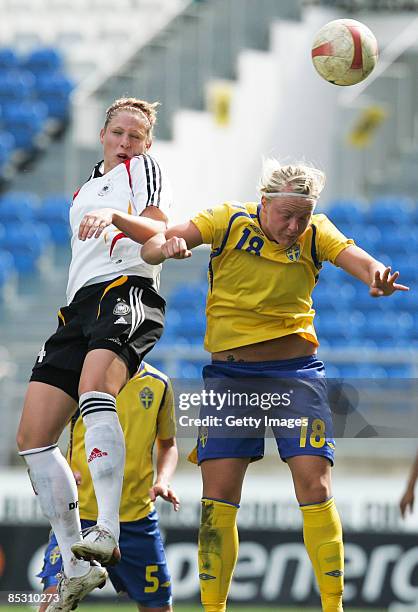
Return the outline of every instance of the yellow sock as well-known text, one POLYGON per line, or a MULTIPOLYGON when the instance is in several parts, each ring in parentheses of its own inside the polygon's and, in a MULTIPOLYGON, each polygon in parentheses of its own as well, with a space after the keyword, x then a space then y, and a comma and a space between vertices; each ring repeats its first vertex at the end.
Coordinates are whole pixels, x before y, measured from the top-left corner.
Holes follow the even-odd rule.
POLYGON ((344 554, 341 522, 333 497, 324 503, 301 506, 303 517, 303 532, 305 545, 314 569, 320 592, 323 612, 343 612, 342 601, 343 588, 344 554))
POLYGON ((225 612, 228 593, 238 554, 239 541, 236 521, 238 506, 225 502, 203 498, 202 505, 201 523, 199 533, 198 551, 199 563, 199 572, 201 595, 201 601, 205 612, 225 612))

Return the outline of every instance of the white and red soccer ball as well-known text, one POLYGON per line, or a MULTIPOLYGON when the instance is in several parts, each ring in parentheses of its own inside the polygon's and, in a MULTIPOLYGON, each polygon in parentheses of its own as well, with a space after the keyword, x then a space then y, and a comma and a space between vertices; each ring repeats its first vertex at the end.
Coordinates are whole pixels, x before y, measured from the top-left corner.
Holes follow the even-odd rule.
POLYGON ((346 86, 353 85, 362 81, 373 71, 378 59, 378 45, 375 37, 369 28, 360 22, 352 19, 337 19, 326 24, 316 34, 312 47, 312 60, 315 68, 322 78, 336 85, 346 86))

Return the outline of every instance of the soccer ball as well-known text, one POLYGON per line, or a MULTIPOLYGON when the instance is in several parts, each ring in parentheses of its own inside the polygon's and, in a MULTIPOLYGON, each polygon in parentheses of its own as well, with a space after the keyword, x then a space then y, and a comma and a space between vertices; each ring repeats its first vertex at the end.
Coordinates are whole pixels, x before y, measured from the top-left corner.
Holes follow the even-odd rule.
POLYGON ((316 35, 312 47, 312 60, 315 68, 321 77, 333 84, 343 86, 348 86, 361 82, 371 73, 377 63, 378 55, 378 47, 376 39, 370 29, 360 22, 352 19, 338 19, 328 23, 321 28, 316 35))

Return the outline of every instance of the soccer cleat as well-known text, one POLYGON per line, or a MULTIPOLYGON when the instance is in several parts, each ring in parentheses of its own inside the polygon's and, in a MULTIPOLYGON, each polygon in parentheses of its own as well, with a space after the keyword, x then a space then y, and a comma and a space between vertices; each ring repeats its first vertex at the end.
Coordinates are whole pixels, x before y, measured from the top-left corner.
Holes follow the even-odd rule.
POLYGON ((96 588, 104 588, 108 575, 106 569, 94 564, 84 576, 78 577, 67 578, 62 574, 57 586, 57 593, 59 597, 58 601, 51 602, 45 612, 69 612, 76 609, 80 601, 93 590, 96 588))
POLYGON ((77 542, 71 546, 71 550, 76 558, 91 561, 96 560, 102 565, 115 565, 120 561, 121 557, 120 551, 116 540, 109 530, 98 525, 95 525, 82 531, 83 535, 83 540, 77 542))

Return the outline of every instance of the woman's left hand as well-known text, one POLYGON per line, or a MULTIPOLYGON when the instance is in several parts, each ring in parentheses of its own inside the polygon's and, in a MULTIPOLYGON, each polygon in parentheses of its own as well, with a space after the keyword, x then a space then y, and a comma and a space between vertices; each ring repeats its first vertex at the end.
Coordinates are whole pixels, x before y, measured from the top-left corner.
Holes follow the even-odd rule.
POLYGON ((114 210, 110 208, 105 208, 87 213, 83 218, 80 224, 79 229, 78 238, 83 241, 92 237, 99 238, 105 228, 113 223, 113 216, 114 210))
POLYGON ((399 273, 398 271, 391 274, 391 267, 387 267, 383 272, 377 270, 375 273, 374 279, 370 287, 369 292, 372 297, 390 296, 392 294, 396 291, 409 291, 409 287, 394 282, 399 278, 399 273))

